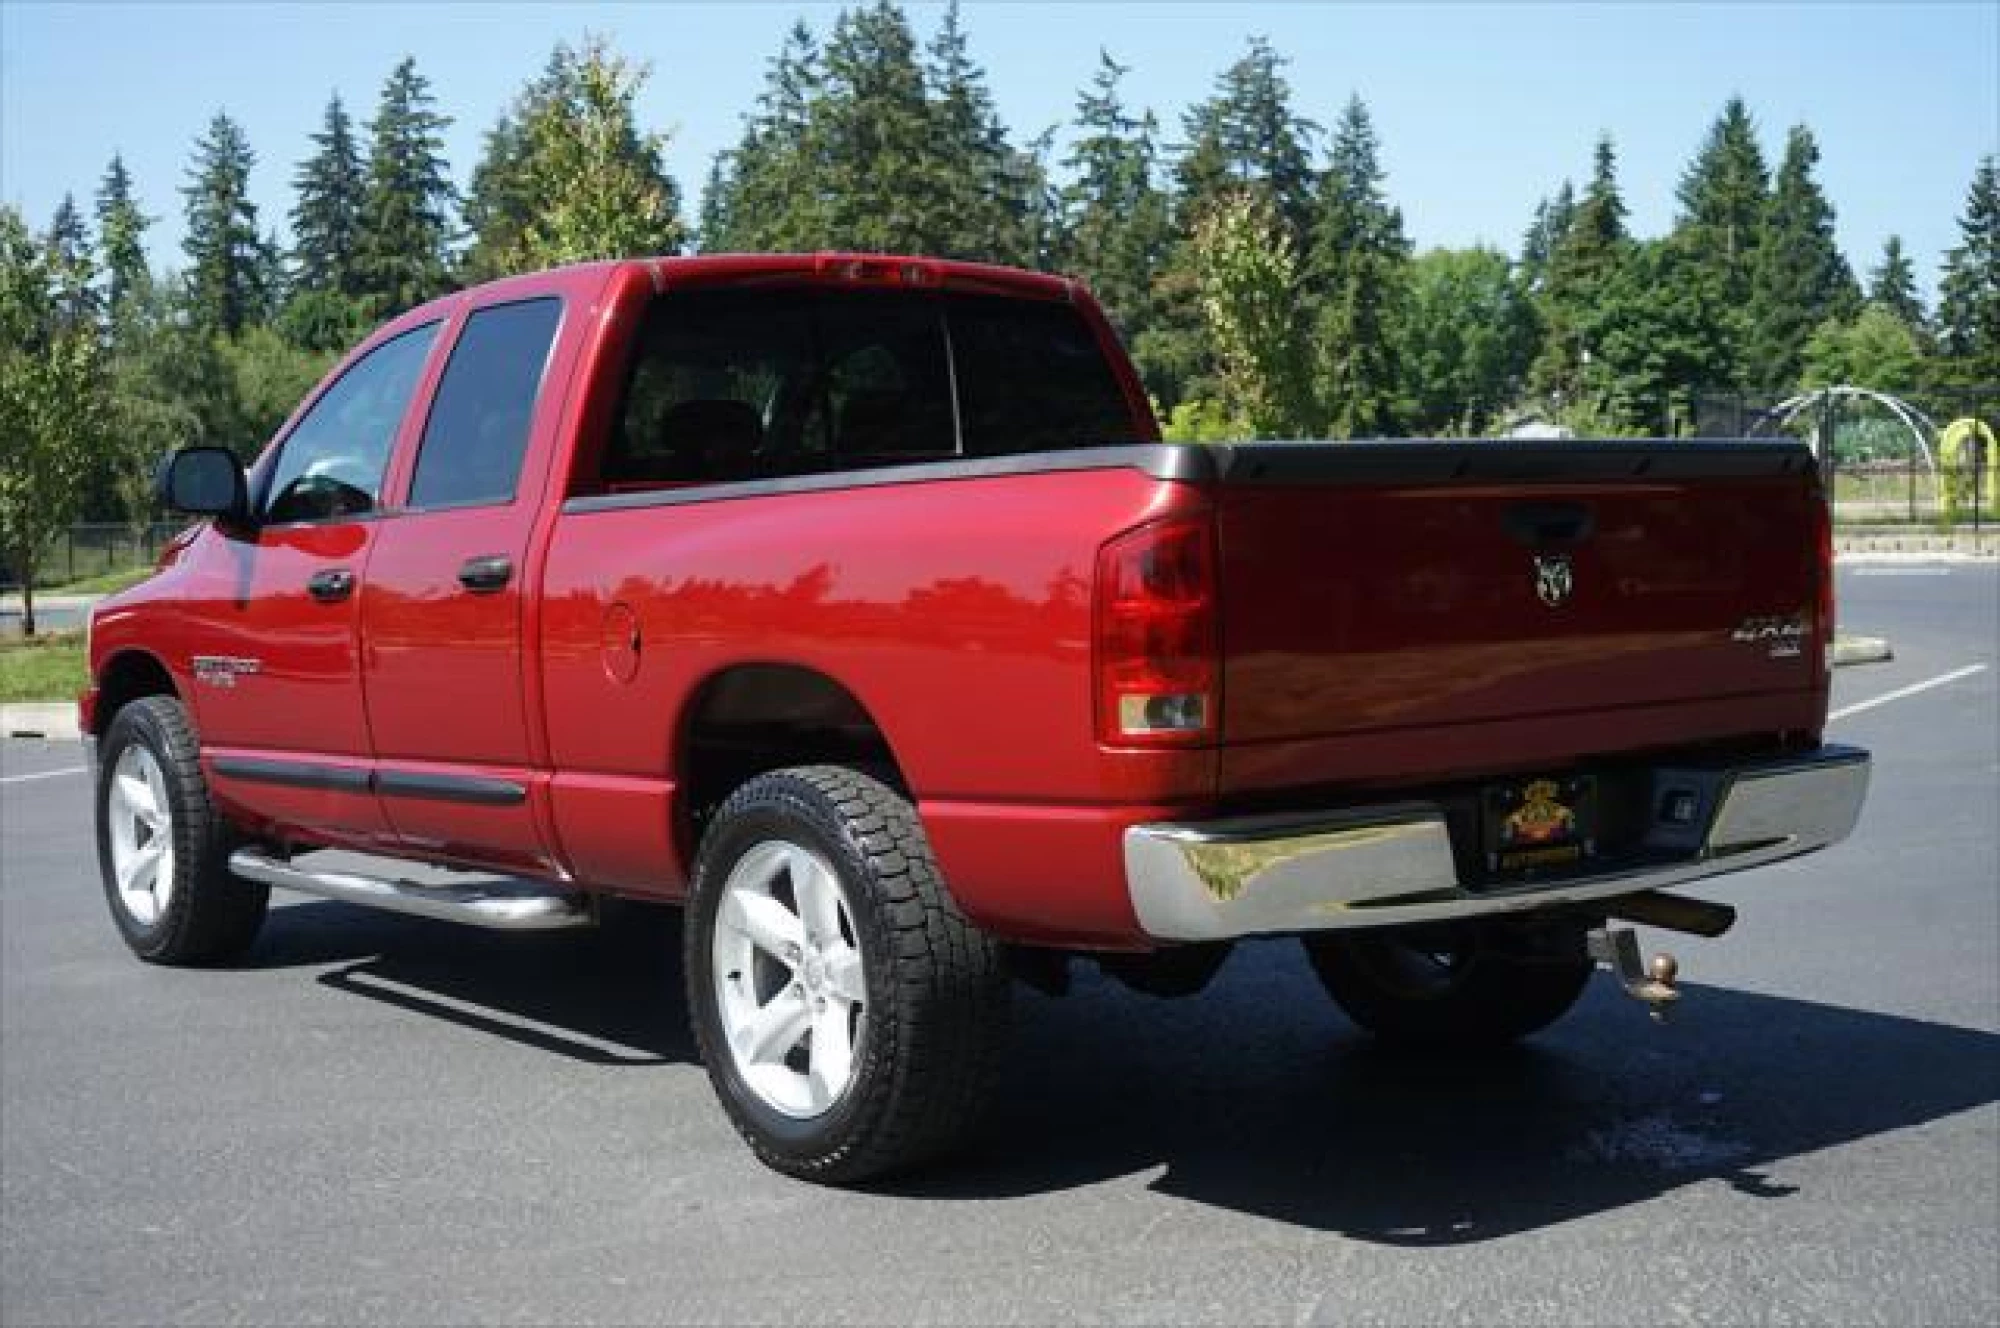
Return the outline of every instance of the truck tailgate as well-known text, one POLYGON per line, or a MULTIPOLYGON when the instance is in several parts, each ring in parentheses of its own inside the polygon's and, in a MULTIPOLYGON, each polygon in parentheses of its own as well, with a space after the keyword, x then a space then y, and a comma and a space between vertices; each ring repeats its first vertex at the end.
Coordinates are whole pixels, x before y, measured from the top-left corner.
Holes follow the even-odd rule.
MULTIPOLYGON (((1257 444, 1235 449, 1217 491, 1224 661, 1222 739, 1226 747, 1454 726, 1605 712, 1604 751, 1621 747, 1613 711, 1782 693, 1813 694, 1825 686, 1817 620, 1816 476, 1809 453, 1794 444, 1257 444)), ((1800 710, 1773 706, 1770 731, 1800 710)))

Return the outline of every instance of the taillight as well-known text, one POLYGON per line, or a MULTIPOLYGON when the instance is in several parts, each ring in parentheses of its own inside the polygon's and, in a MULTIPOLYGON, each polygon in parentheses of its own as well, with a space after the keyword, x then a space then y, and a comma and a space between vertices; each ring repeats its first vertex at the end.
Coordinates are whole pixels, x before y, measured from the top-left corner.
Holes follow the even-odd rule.
POLYGON ((1830 670, 1832 665, 1836 618, 1835 572, 1832 524, 1830 506, 1825 494, 1815 494, 1812 500, 1812 514, 1817 578, 1816 621, 1825 667, 1830 670))
POLYGON ((1220 685, 1214 533, 1211 521, 1205 518, 1167 520, 1138 528, 1106 544, 1098 556, 1096 594, 1098 703, 1097 722, 1100 740, 1111 745, 1198 745, 1212 740, 1219 727, 1220 685))

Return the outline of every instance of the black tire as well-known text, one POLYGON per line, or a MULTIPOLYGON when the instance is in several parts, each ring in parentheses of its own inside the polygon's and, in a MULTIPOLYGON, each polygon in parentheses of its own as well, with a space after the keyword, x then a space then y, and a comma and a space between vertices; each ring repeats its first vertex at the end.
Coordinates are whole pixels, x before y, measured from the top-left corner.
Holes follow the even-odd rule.
POLYGON ((198 758, 199 744, 184 708, 174 697, 154 695, 131 702, 117 713, 102 738, 95 794, 97 845, 102 881, 114 921, 132 952, 148 962, 190 966, 225 962, 241 955, 253 943, 268 909, 268 887, 233 877, 226 864, 235 839, 223 818, 214 810, 198 758), (166 799, 170 828, 160 839, 172 847, 168 900, 152 917, 141 916, 121 893, 114 864, 113 786, 128 752, 138 748, 153 764, 166 799))
POLYGON ((1325 989, 1354 1022, 1383 1040, 1410 1045, 1473 1048, 1505 1045, 1547 1027, 1567 1012, 1580 997, 1594 967, 1578 944, 1537 952, 1491 927, 1465 926, 1442 931, 1406 932, 1394 930, 1323 934, 1302 939, 1312 966, 1325 989))
POLYGON ((965 921, 947 892, 908 798, 873 777, 842 767, 810 766, 764 774, 742 785, 711 819, 697 858, 685 933, 685 974, 693 1031, 715 1090, 734 1127, 763 1162, 784 1174, 824 1183, 853 1184, 910 1168, 951 1150, 968 1135, 990 1095, 1006 1033, 1009 983, 1000 945, 965 921), (804 1117, 779 1110, 744 1079, 723 1027, 715 960, 717 916, 732 873, 748 854, 776 842, 815 853, 836 878, 860 957, 866 996, 853 1040, 851 1079, 820 1115, 804 1117))

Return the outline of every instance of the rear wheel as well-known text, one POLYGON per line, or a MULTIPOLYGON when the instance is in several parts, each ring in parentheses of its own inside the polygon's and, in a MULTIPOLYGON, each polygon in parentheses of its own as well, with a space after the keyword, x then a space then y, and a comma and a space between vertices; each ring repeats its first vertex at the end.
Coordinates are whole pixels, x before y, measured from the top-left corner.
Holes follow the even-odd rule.
POLYGON ((752 779, 731 796, 708 826, 697 861, 685 935, 686 975, 694 1030, 716 1092, 735 1127, 764 1162, 787 1174, 834 1183, 861 1181, 914 1165, 951 1148, 969 1131, 988 1095, 1004 1033, 1008 981, 999 946, 964 920, 945 891, 914 810, 904 796, 872 777, 845 768, 820 766, 779 771, 752 779))
POLYGON ((1322 934, 1303 940, 1313 968, 1328 993, 1357 1024, 1385 1040, 1422 1045, 1489 1046, 1505 1044, 1545 1028, 1566 1013, 1580 997, 1593 968, 1580 943, 1530 946, 1523 939, 1487 925, 1436 929, 1322 934))
POLYGON ((198 757, 198 743, 183 706, 173 697, 155 696, 135 700, 117 713, 104 736, 96 793, 97 831, 101 875, 113 918, 128 946, 144 960, 187 965, 226 961, 239 955, 252 944, 267 911, 268 888, 233 877, 226 864, 233 837, 211 804, 198 757))

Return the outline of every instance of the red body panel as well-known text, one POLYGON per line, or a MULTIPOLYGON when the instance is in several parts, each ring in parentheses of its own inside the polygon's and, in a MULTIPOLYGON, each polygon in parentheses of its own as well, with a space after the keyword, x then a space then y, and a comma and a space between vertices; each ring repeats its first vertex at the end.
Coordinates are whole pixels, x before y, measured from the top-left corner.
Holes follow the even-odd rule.
POLYGON ((1825 672, 1815 649, 1781 657, 1730 636, 1745 619, 1812 615, 1816 586, 1806 484, 1788 476, 1766 479, 1392 488, 1373 485, 1232 489, 1223 504, 1226 784, 1239 791, 1371 778, 1460 777, 1483 770, 1532 767, 1650 744, 1623 723, 1606 732, 1600 718, 1610 711, 1671 710, 1676 702, 1701 703, 1680 713, 1677 741, 1692 743, 1763 728, 1811 730, 1823 698, 1825 672), (1539 507, 1588 514, 1591 533, 1569 545, 1525 544, 1508 531, 1507 513, 1539 507), (1574 593, 1553 607, 1538 600, 1533 555, 1559 547, 1571 564, 1574 593), (1714 704, 1752 698, 1748 708, 1714 704))
POLYGON ((737 666, 781 664, 821 674, 866 709, 914 793, 953 894, 975 921, 1015 940, 1115 947, 1145 944, 1125 894, 1121 838, 1133 823, 1206 813, 1233 801, 1455 779, 1716 739, 1816 733, 1826 710, 1821 659, 1767 659, 1726 638, 1730 621, 1812 607, 1804 480, 1402 490, 1378 486, 1213 489, 1119 464, 740 493, 721 487, 622 506, 583 502, 620 399, 633 332, 658 292, 722 281, 897 281, 1077 302, 1111 360, 1142 437, 1158 437, 1136 377, 1093 303, 1063 279, 930 260, 812 255, 592 264, 495 284, 406 314, 355 351, 430 319, 446 324, 401 431, 378 511, 366 519, 238 533, 204 528, 162 574, 103 605, 95 621, 94 676, 136 651, 160 662, 194 711, 222 805, 248 828, 289 840, 371 848, 669 898, 684 892, 690 847, 681 796, 688 717, 710 683, 737 666), (1215 520, 1220 553, 1221 729, 1184 748, 1112 749, 1097 740, 1093 576, 1106 540, 1167 516, 1215 520), (424 414, 465 316, 482 306, 553 294, 565 305, 513 501, 425 512, 404 506, 424 414), (1576 553, 1577 600, 1560 618, 1534 602, 1525 552, 1497 519, 1504 506, 1535 498, 1592 504, 1597 531, 1576 553), (514 568, 505 589, 475 596, 457 581, 466 559, 504 555, 514 568), (307 577, 330 565, 355 571, 358 593, 335 605, 304 595, 307 577), (262 761, 332 773, 318 788, 228 773, 262 761), (197 655, 256 661, 228 687, 197 655), (497 796, 424 796, 441 779, 497 796))

